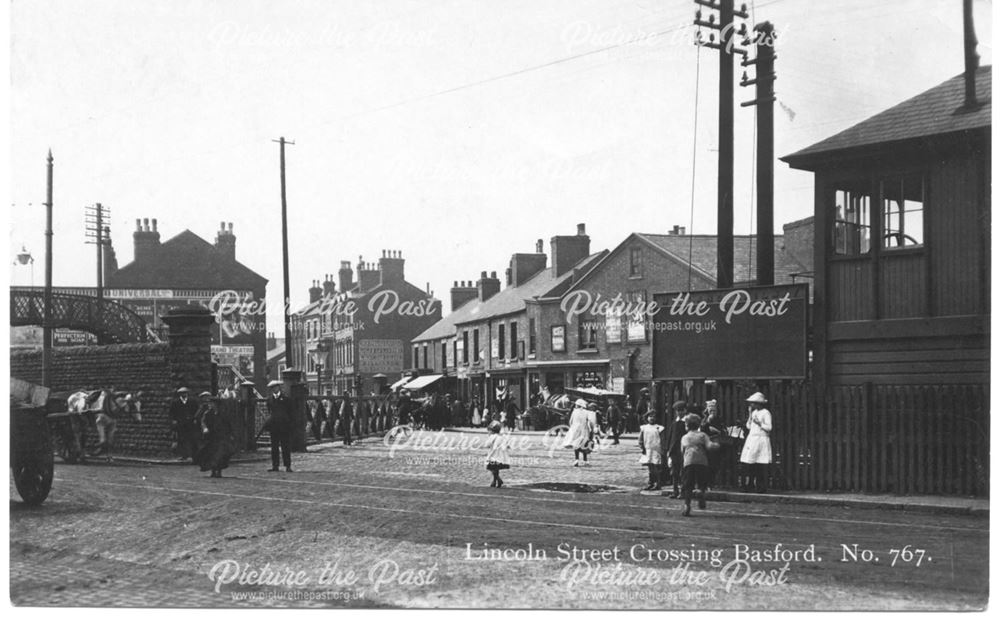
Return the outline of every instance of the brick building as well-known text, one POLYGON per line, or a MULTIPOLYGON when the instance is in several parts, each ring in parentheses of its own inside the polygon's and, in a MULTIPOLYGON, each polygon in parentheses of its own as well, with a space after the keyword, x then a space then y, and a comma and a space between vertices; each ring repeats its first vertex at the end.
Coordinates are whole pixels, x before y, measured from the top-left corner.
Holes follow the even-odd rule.
POLYGON ((355 389, 358 383, 363 393, 379 392, 403 371, 412 367, 411 351, 408 346, 413 337, 441 319, 441 303, 429 292, 405 281, 404 261, 401 251, 383 251, 377 263, 367 262, 361 256, 353 270, 348 261, 342 261, 335 282, 332 275, 326 275, 323 282, 314 281, 309 291, 310 303, 292 317, 292 348, 293 366, 305 370, 310 387, 337 393, 355 389))
MULTIPOLYGON (((677 226, 669 235, 632 233, 613 250, 591 254, 583 224, 575 236, 558 236, 551 238, 552 266, 548 266, 539 241, 535 254, 513 254, 507 273, 507 287, 501 291, 498 278, 484 272, 473 288, 471 282, 456 282, 451 291, 452 312, 411 342, 416 371, 442 376, 443 388, 457 393, 464 399, 477 395, 481 400, 495 396, 498 389, 508 388, 522 409, 546 385, 553 393, 568 387, 594 385, 632 394, 652 380, 652 339, 645 312, 655 292, 715 289, 716 261, 716 236, 690 236, 677 226)), ((775 281, 780 284, 811 279, 812 217, 785 225, 784 234, 775 236, 775 281)), ((754 284, 755 239, 751 236, 734 236, 736 286, 754 284)))

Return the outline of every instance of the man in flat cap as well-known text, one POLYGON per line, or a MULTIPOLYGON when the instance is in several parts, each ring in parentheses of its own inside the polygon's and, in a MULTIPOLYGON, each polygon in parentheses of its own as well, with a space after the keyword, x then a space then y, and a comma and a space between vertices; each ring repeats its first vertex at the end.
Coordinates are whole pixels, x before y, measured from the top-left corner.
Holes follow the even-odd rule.
POLYGON ((681 445, 681 440, 688 431, 684 419, 688 414, 687 402, 683 400, 678 400, 672 404, 673 420, 667 427, 666 438, 666 449, 668 469, 671 476, 673 493, 668 497, 679 498, 683 469, 683 451, 681 445))
POLYGON ((174 436, 174 448, 177 454, 183 459, 192 459, 199 448, 200 444, 201 431, 198 422, 197 414, 199 407, 198 403, 190 397, 190 390, 186 387, 179 387, 175 392, 175 396, 170 403, 168 412, 170 417, 172 432, 174 436))
POLYGON ((265 430, 270 432, 270 441, 272 468, 267 471, 275 472, 279 471, 279 457, 287 472, 292 472, 290 445, 292 429, 292 420, 291 405, 288 397, 283 394, 281 381, 274 380, 268 383, 268 394, 267 403, 270 415, 264 425, 265 430))

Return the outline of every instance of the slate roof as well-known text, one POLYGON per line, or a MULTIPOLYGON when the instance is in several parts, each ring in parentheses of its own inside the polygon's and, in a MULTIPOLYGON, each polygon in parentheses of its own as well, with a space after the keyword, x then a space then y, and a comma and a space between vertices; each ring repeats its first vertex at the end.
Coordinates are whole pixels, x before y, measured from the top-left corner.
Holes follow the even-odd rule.
POLYGON ((447 338, 456 334, 458 325, 520 312, 525 310, 526 306, 525 300, 550 295, 568 282, 574 280, 582 271, 586 271, 600 259, 606 255, 608 251, 602 251, 586 257, 565 273, 558 277, 553 276, 551 267, 547 267, 520 286, 516 287, 509 286, 485 301, 474 299, 467 302, 410 341, 417 342, 447 338))
POLYGON ((184 231, 153 248, 140 260, 131 262, 109 276, 105 288, 149 288, 224 289, 249 290, 265 286, 268 280, 220 251, 215 246, 188 230, 184 231))
POLYGON ((991 127, 991 110, 992 66, 982 66, 976 73, 976 85, 977 99, 983 105, 975 110, 964 110, 964 74, 960 74, 926 91, 826 139, 780 159, 794 166, 821 154, 827 155, 842 150, 991 127))
MULTIPOLYGON (((717 276, 717 237, 713 235, 669 235, 636 233, 637 237, 662 250, 682 264, 687 266, 689 254, 691 259, 691 265, 696 273, 714 283, 717 276)), ((756 278, 756 237, 747 235, 735 235, 733 243, 734 251, 734 283, 742 283, 753 282, 756 278)), ((808 272, 807 268, 794 259, 784 248, 784 235, 774 235, 775 258, 774 263, 775 284, 792 283, 792 274, 802 274, 808 272)))

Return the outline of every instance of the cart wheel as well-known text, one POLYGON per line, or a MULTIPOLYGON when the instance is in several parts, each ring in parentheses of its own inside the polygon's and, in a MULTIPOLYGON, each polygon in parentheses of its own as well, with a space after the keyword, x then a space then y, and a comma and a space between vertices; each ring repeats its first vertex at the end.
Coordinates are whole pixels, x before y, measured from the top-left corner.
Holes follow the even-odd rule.
POLYGON ((51 488, 53 477, 53 448, 50 434, 43 409, 16 409, 12 411, 11 428, 11 452, 10 463, 16 487, 18 492, 26 504, 33 505, 41 504, 47 497, 51 488))
POLYGON ((14 467, 14 477, 17 490, 25 503, 29 505, 39 505, 46 499, 51 489, 53 478, 53 466, 51 450, 48 454, 48 462, 38 456, 32 459, 19 461, 14 467))

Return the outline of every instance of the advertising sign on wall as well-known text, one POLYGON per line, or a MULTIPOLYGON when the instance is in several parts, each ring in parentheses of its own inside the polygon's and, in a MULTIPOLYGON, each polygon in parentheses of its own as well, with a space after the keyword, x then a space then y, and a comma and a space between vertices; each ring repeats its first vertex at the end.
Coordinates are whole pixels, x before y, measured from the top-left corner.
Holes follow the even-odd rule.
POLYGON ((805 283, 737 289, 659 294, 654 296, 658 309, 651 324, 653 329, 653 370, 655 378, 668 379, 804 378, 806 374, 807 350, 806 340, 808 307, 808 287, 805 283))

